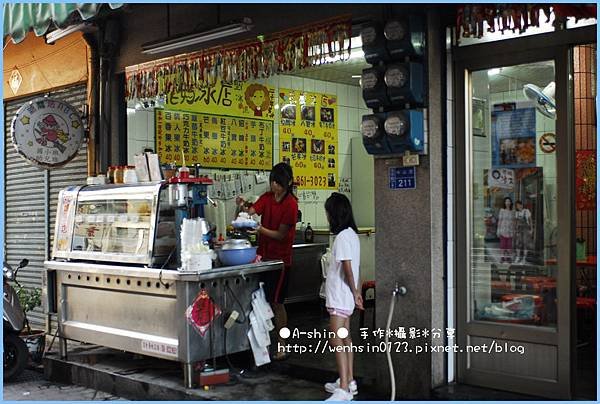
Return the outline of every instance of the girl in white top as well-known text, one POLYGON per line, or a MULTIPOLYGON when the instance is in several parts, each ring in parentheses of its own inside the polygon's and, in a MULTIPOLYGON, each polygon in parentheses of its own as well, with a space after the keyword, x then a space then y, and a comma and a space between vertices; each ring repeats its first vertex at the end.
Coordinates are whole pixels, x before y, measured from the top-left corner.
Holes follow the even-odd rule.
POLYGON ((500 240, 501 259, 501 263, 507 262, 512 263, 513 243, 515 220, 515 212, 513 209, 513 203, 511 197, 504 197, 504 204, 503 208, 499 210, 498 221, 497 234, 500 240))
POLYGON ((357 392, 357 387, 353 377, 353 355, 351 347, 350 326, 350 319, 355 307, 362 310, 363 306, 362 297, 358 286, 359 278, 360 252, 360 245, 351 205, 347 197, 342 194, 334 192, 326 201, 325 208, 331 232, 336 235, 332 250, 332 255, 326 277, 326 306, 330 316, 330 330, 335 333, 335 337, 330 339, 330 344, 336 348, 336 357, 339 378, 336 382, 325 384, 325 390, 333 394, 328 400, 335 401, 350 401, 357 392), (343 327, 347 330, 347 337, 341 339, 338 335, 338 330, 343 327))

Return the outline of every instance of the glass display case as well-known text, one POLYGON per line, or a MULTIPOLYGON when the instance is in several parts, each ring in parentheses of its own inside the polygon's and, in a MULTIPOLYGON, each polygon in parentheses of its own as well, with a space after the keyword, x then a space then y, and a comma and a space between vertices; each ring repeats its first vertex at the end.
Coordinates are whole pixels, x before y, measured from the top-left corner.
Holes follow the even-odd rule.
POLYGON ((176 248, 175 218, 174 209, 168 198, 168 186, 160 183, 146 183, 138 185, 111 185, 76 187, 60 191, 53 252, 53 258, 75 259, 140 264, 151 266, 162 264, 176 248))

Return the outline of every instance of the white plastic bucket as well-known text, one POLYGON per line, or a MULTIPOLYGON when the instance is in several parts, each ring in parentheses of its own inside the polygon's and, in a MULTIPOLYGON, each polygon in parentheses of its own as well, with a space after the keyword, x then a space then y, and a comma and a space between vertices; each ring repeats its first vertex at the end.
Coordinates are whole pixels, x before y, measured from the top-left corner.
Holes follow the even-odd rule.
POLYGON ((199 271, 208 270, 212 269, 212 253, 186 253, 188 252, 182 254, 182 271, 199 271))

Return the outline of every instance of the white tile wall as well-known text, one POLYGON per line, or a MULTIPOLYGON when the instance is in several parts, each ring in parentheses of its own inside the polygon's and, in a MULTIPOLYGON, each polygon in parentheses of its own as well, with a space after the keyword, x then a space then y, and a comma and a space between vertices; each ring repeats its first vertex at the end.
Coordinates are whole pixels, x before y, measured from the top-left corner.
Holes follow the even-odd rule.
POLYGON ((348 90, 348 99, 347 106, 351 107, 352 108, 359 108, 363 106, 364 102, 361 95, 361 104, 359 104, 358 99, 359 94, 361 93, 359 87, 350 87, 349 85, 348 90))
MULTIPOLYGON (((346 85, 290 76, 280 75, 264 80, 256 80, 277 88, 289 88, 299 90, 324 93, 337 95, 338 99, 338 176, 351 179, 351 155, 350 138, 360 136, 359 128, 362 115, 371 113, 364 104, 357 80, 357 86, 350 86, 346 85)), ((154 149, 154 115, 152 111, 142 111, 138 110, 128 116, 127 128, 128 132, 128 163, 133 164, 133 155, 148 147, 154 149)), ((323 205, 326 199, 330 195, 330 191, 319 191, 319 202, 304 203, 300 201, 299 206, 303 213, 303 221, 311 223, 313 228, 328 228, 323 205)), ((279 125, 275 120, 274 131, 274 162, 279 162, 279 125)))
MULTIPOLYGON (((291 88, 297 90, 304 89, 304 79, 302 78, 295 77, 291 77, 291 88)), ((278 78, 276 77, 272 80, 277 80, 278 78)))
POLYGON ((347 130, 339 130, 338 133, 338 153, 346 155, 351 154, 350 142, 351 136, 351 132, 347 130))
POLYGON ((446 174, 448 179, 447 184, 447 190, 448 194, 454 194, 454 181, 452 180, 454 175, 454 147, 447 147, 446 170, 446 174))
POLYGON ((315 80, 311 79, 305 79, 307 78, 303 79, 303 90, 309 92, 321 91, 319 85, 319 90, 316 90, 315 87, 315 80))
POLYGON ((453 147, 454 145, 453 127, 454 121, 454 101, 450 100, 446 100, 447 108, 447 146, 449 147, 453 147))
MULTIPOLYGON (((454 241, 454 225, 453 220, 448 220, 447 225, 447 237, 449 241, 454 241)), ((449 194, 447 198, 447 210, 449 219, 453 218, 452 217, 452 214, 454 207, 453 195, 449 194)))
POLYGON ((282 88, 291 88, 292 86, 292 77, 288 76, 280 76, 279 79, 279 87, 282 88))
POLYGON ((339 106, 348 106, 349 97, 348 99, 349 86, 342 84, 336 84, 336 92, 338 96, 339 102, 339 106))
POLYGON ((338 132, 339 134, 339 131, 344 131, 348 129, 348 110, 354 111, 353 110, 355 109, 351 109, 348 107, 342 106, 338 106, 338 124, 339 128, 338 132))
MULTIPOLYGON (((451 328, 455 328, 454 318, 456 291, 454 287, 454 248, 455 250, 454 237, 453 209, 454 187, 454 135, 453 125, 454 117, 453 84, 452 57, 449 51, 447 54, 447 114, 447 151, 446 149, 447 165, 446 181, 447 187, 447 241, 446 250, 447 256, 446 265, 447 287, 447 300, 446 304, 447 316, 447 327, 451 328)), ((449 353, 447 366, 448 374, 448 382, 454 381, 455 375, 455 354, 449 353)))

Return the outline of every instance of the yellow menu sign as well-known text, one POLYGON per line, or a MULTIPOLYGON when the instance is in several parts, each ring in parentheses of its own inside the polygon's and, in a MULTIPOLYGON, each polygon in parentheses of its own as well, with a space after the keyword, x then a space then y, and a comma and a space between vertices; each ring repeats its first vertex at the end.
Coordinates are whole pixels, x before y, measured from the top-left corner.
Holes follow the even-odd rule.
POLYGON ((182 165, 182 152, 185 156, 186 165, 199 164, 203 167, 271 170, 273 163, 273 122, 269 120, 264 120, 242 117, 233 117, 191 112, 176 111, 157 109, 155 113, 156 137, 156 149, 161 163, 169 163, 174 162, 178 165, 182 165))
POLYGON ((187 91, 174 91, 167 94, 165 101, 165 109, 170 110, 216 114, 217 115, 252 117, 260 119, 274 120, 275 113, 274 106, 275 88, 257 83, 225 83, 220 81, 212 86, 205 86, 187 91))
POLYGON ((280 120, 280 143, 281 161, 289 163, 292 167, 296 181, 300 189, 337 189, 339 181, 338 176, 338 139, 337 124, 338 120, 336 96, 288 89, 280 89, 279 94, 280 120))

